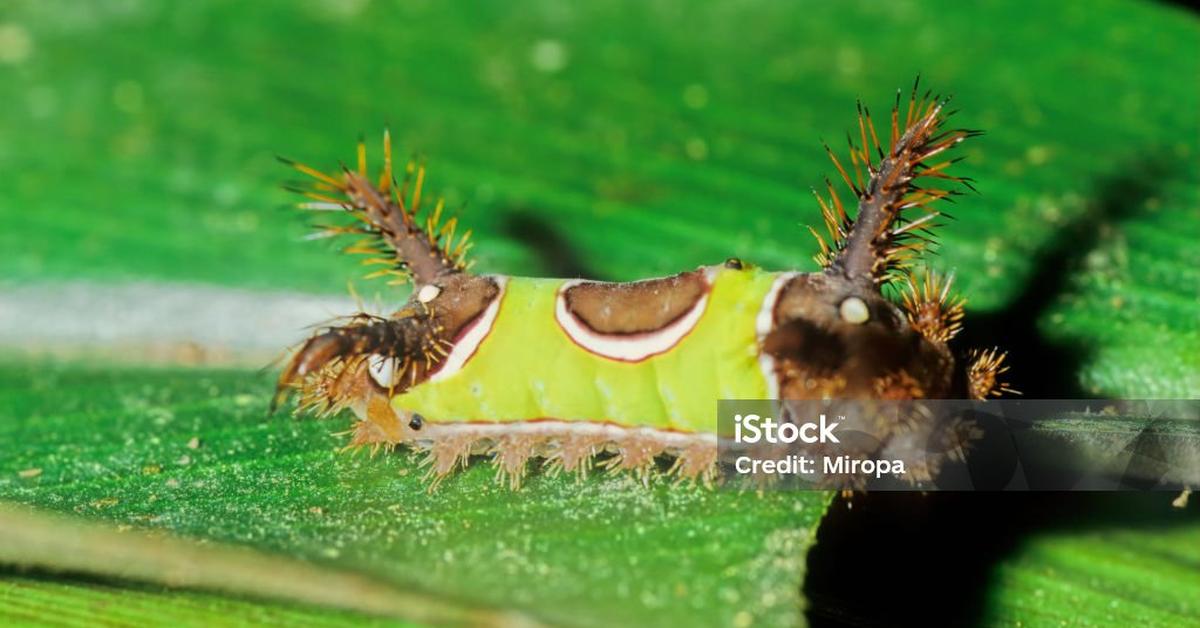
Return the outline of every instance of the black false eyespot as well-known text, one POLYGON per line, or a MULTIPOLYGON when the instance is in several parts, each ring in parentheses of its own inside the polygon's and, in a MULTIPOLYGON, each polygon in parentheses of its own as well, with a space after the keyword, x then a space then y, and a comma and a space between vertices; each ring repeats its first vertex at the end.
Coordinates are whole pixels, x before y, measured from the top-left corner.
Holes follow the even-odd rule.
POLYGON ((415 431, 420 430, 423 425, 424 421, 423 417, 417 413, 413 413, 410 421, 408 425, 411 429, 415 431))
POLYGON ((744 263, 740 259, 735 257, 731 257, 725 261, 724 266, 729 269, 738 270, 744 270, 744 263))

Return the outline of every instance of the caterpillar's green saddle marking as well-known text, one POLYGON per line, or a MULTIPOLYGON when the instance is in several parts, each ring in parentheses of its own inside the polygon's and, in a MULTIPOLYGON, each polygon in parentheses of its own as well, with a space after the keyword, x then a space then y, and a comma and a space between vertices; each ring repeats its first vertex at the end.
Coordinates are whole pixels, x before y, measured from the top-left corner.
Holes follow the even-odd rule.
POLYGON ((756 317, 776 275, 756 269, 737 270, 717 268, 710 282, 710 291, 699 321, 669 350, 632 363, 595 354, 571 339, 555 316, 556 297, 565 280, 508 277, 494 325, 462 369, 443 380, 422 382, 394 398, 394 406, 443 421, 510 421, 546 419, 610 421, 621 425, 646 426, 694 431, 715 431, 715 409, 717 398, 766 398, 768 384, 759 366, 759 341, 755 332, 756 317))

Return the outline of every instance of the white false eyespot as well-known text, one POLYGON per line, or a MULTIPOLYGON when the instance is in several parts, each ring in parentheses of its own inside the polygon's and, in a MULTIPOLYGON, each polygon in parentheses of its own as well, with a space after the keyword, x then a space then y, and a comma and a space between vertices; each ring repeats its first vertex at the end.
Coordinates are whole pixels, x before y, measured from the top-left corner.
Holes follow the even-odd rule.
POLYGON ((427 284, 420 288, 417 293, 417 300, 422 303, 429 303, 439 296, 441 290, 438 286, 431 284, 427 284))
POLYGON ((864 301, 860 297, 852 296, 843 300, 839 307, 839 312, 842 319, 847 322, 853 324, 862 324, 868 321, 870 317, 869 309, 864 301))
POLYGON ((399 362, 397 358, 374 354, 368 357, 368 369, 371 376, 379 385, 385 388, 390 388, 396 385, 400 376, 399 362))

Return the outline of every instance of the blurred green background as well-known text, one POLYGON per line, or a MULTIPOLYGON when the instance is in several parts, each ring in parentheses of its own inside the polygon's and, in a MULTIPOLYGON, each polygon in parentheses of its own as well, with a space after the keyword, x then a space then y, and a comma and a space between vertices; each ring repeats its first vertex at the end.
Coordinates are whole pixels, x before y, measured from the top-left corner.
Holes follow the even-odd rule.
MULTIPOLYGON (((957 124, 988 131, 960 151, 980 193, 959 199, 931 264, 955 272, 970 305, 963 344, 1011 348, 1015 383, 1031 396, 1200 397, 1200 172, 1195 165, 1200 141, 1200 20, 1181 8, 1156 3, 734 2, 447 3, 310 0, 295 2, 14 1, 0 6, 0 172, 0 291, 82 282, 103 288, 132 282, 339 295, 362 270, 330 242, 301 243, 309 228, 278 184, 293 176, 272 158, 277 153, 328 168, 353 157, 353 140, 365 134, 370 149, 386 124, 401 152, 427 160, 430 190, 442 194, 476 233, 477 271, 626 279, 669 273, 736 255, 771 268, 813 268, 814 244, 803 225, 819 222, 810 190, 832 173, 820 141, 839 147, 861 97, 881 120, 896 93, 920 73, 926 86, 954 96, 957 124)), ((593 624, 699 619, 741 623, 731 600, 757 599, 753 618, 773 624, 800 618, 803 557, 825 502, 735 504, 738 498, 596 480, 583 491, 547 479, 516 496, 492 488, 485 468, 427 499, 403 455, 367 463, 334 457, 333 425, 260 418, 270 382, 244 364, 209 361, 206 368, 119 366, 49 362, 21 343, 19 326, 5 334, 0 440, 0 497, 139 527, 160 528, 363 568, 389 579, 539 613, 561 623, 583 608, 593 624), (438 528, 458 520, 495 522, 526 561, 506 573, 490 554, 494 531, 454 534, 438 528), (389 521, 435 531, 426 539, 391 537, 389 521), (438 557, 463 546, 473 565, 452 567, 438 557), (312 507, 337 514, 321 524, 296 524, 312 507), (381 502, 434 504, 398 516, 381 502), (193 454, 183 445, 196 435, 217 446, 193 454), (333 536, 354 549, 323 555, 333 536), (615 525, 629 535, 600 542, 615 525)), ((1153 568, 1130 559, 1108 590, 1088 577, 1094 567, 1055 564, 1054 541, 1035 536, 985 569, 990 593, 975 617, 1002 624, 1035 608, 1074 609, 1098 587, 1135 610, 1098 608, 1094 621, 1155 616, 1167 624, 1198 610, 1183 597, 1137 598, 1153 568), (1045 570, 1054 575, 1077 569, 1079 589, 1044 589, 1045 570)), ((1195 509, 1113 525, 1112 535, 1168 524, 1181 539, 1154 555, 1179 567, 1178 592, 1195 584, 1198 536, 1195 509)), ((379 282, 355 281, 363 295, 404 296, 379 282)), ((1096 552, 1110 546, 1102 526, 1096 552)))

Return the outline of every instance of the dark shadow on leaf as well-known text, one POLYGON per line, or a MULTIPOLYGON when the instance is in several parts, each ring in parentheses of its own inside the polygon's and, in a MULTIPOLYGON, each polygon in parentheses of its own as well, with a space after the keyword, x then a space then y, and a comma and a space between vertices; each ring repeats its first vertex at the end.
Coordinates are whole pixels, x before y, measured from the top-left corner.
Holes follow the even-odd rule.
POLYGON ((809 554, 805 593, 809 603, 808 617, 812 626, 978 626, 989 589, 992 568, 1031 534, 1050 531, 1081 532, 1119 527, 1153 529, 1167 526, 1200 523, 1200 508, 1181 512, 1170 504, 1175 495, 1169 492, 983 493, 874 493, 836 500, 820 526, 817 542, 809 554))
POLYGON ((541 216, 530 211, 510 210, 504 214, 501 224, 501 232, 510 239, 520 243, 535 252, 545 270, 545 276, 568 278, 598 278, 589 266, 577 253, 563 234, 541 216))
POLYGON ((1166 177, 1176 174, 1171 161, 1156 152, 1149 157, 1137 159, 1119 170, 1119 174, 1098 181, 1093 199, 1081 213, 1056 231, 1048 245, 1035 255, 1029 280, 1017 297, 1006 307, 1000 311, 971 314, 960 337, 954 343, 961 348, 981 348, 997 346, 1009 352, 1009 383, 1028 399, 1078 399, 1092 396, 1081 388, 1078 375, 1083 364, 1087 363, 1091 350, 1083 344, 1046 339, 1037 326, 1039 321, 1066 291, 1071 277, 1082 265, 1084 257, 1100 245, 1104 235, 1116 225, 1133 217, 1166 177))

